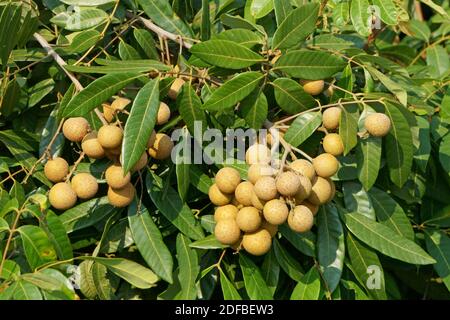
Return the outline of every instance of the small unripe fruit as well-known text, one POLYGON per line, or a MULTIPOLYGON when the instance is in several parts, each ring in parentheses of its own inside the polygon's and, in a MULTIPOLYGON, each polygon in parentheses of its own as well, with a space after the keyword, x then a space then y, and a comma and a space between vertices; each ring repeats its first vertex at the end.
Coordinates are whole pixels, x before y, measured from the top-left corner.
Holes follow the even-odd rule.
POLYGON ((159 108, 158 110, 157 117, 156 121, 157 125, 161 125, 166 123, 169 121, 171 114, 170 108, 169 107, 166 103, 162 102, 160 102, 159 108))
POLYGON ((317 205, 315 205, 308 201, 305 201, 301 204, 309 208, 311 211, 314 217, 315 216, 316 216, 318 212, 319 208, 319 206, 317 205))
POLYGON ((129 205, 133 200, 135 193, 135 187, 130 183, 129 182, 126 186, 121 189, 114 189, 110 187, 109 187, 107 195, 110 204, 116 207, 125 207, 129 205))
POLYGON ((147 148, 151 148, 155 144, 156 138, 156 132, 157 131, 153 130, 147 143, 147 148))
POLYGON ((221 206, 216 209, 214 215, 214 219, 217 223, 221 220, 227 219, 231 219, 235 220, 238 212, 239 211, 237 207, 231 204, 221 206))
POLYGON ((122 166, 118 165, 119 164, 115 164, 111 166, 106 170, 105 175, 106 181, 109 186, 114 189, 120 189, 126 186, 130 181, 131 177, 130 173, 125 174, 122 166))
POLYGON ((142 170, 147 165, 148 161, 148 156, 146 152, 144 152, 138 161, 134 166, 131 171, 134 172, 142 170))
POLYGON ((214 231, 215 236, 217 240, 223 244, 228 245, 232 245, 239 241, 241 234, 240 230, 235 220, 231 219, 225 219, 217 222, 214 231))
POLYGON ((91 132, 84 137, 82 141, 82 149, 85 154, 90 158, 95 159, 101 159, 105 157, 105 151, 104 149, 98 140, 96 132, 91 132))
POLYGON ((66 210, 72 208, 76 204, 77 200, 77 196, 75 192, 69 184, 64 182, 56 183, 50 190, 49 195, 49 201, 52 206, 56 209, 61 210, 66 210))
POLYGON ((88 173, 79 173, 73 177, 71 181, 71 185, 77 196, 81 199, 85 200, 93 198, 96 194, 98 190, 98 185, 97 181, 95 177, 88 173))
POLYGON ((277 234, 278 230, 278 226, 276 225, 271 224, 268 222, 264 220, 261 225, 261 229, 264 229, 268 231, 272 238, 277 234))
POLYGON ((257 209, 259 210, 263 210, 264 206, 266 202, 267 201, 262 200, 257 197, 255 192, 253 192, 251 199, 251 205, 257 209))
POLYGON ((85 118, 81 117, 76 117, 74 118, 70 118, 65 121, 62 128, 64 136, 69 140, 73 142, 81 142, 85 135, 88 133, 89 129, 89 124, 87 120, 85 118))
POLYGON ((269 232, 265 229, 260 229, 257 231, 252 233, 248 233, 244 234, 242 244, 243 248, 249 253, 253 255, 258 256, 262 255, 266 253, 270 250, 272 242, 272 238, 269 232))
POLYGON ((300 186, 297 193, 295 195, 295 201, 298 205, 299 204, 305 199, 309 197, 311 192, 312 187, 312 183, 311 182, 307 177, 303 176, 299 176, 300 180, 300 186))
POLYGON ((316 177, 312 184, 311 194, 310 195, 308 199, 308 201, 315 205, 321 205, 329 201, 332 195, 333 191, 332 181, 328 178, 323 178, 319 176, 317 177, 316 177))
POLYGON ((234 192, 241 181, 240 173, 236 169, 229 167, 225 167, 220 169, 217 173, 215 177, 215 182, 221 191, 225 193, 232 193, 234 192))
POLYGON ((258 179, 254 186, 254 191, 257 197, 262 200, 267 201, 271 200, 277 197, 278 193, 275 179, 272 177, 263 177, 259 179, 258 179))
POLYGON ((69 166, 66 160, 60 157, 58 157, 48 161, 47 162, 44 167, 44 171, 45 175, 48 179, 49 180, 54 183, 63 181, 66 176, 68 175, 69 171, 69 166))
POLYGON ((389 132, 391 128, 391 123, 390 118, 386 115, 382 113, 372 113, 367 116, 364 123, 365 127, 369 134, 375 137, 382 137, 386 136, 389 132))
POLYGON ((298 192, 301 182, 298 174, 288 171, 286 172, 281 173, 276 181, 276 186, 278 191, 281 195, 288 196, 293 196, 298 192))
POLYGON ((344 147, 343 142, 339 134, 333 133, 329 133, 324 137, 323 142, 323 147, 326 153, 328 153, 334 156, 338 156, 342 154, 344 151, 344 147))
POLYGON ((324 87, 324 81, 322 80, 304 81, 304 80, 300 82, 302 85, 305 92, 312 95, 317 95, 321 93, 323 91, 324 87))
POLYGON ((238 202, 245 206, 249 206, 253 205, 251 200, 254 193, 254 187, 252 183, 248 181, 245 181, 240 183, 237 187, 235 191, 235 197, 238 202))
POLYGON ((159 160, 163 160, 169 158, 171 154, 174 144, 170 137, 168 135, 161 133, 157 133, 156 135, 155 142, 151 148, 149 150, 149 155, 153 158, 159 160))
POLYGON ((313 180, 316 175, 316 173, 314 167, 312 163, 304 159, 298 159, 294 161, 289 165, 290 168, 301 175, 306 177, 310 180, 313 180))
POLYGON ((176 100, 181 89, 185 82, 184 80, 180 78, 176 78, 172 84, 170 88, 168 93, 168 97, 173 100, 176 100))
POLYGON ((269 148, 265 145, 256 143, 249 147, 247 151, 246 152, 246 160, 247 164, 256 164, 254 163, 268 164, 271 160, 271 152, 269 148))
POLYGON ((113 108, 112 108, 110 104, 106 103, 104 103, 103 105, 102 103, 103 115, 104 117, 107 122, 112 122, 114 118, 115 112, 113 108))
POLYGON ((253 232, 257 230, 260 226, 262 221, 260 213, 256 208, 252 207, 245 207, 241 209, 240 209, 237 215, 236 220, 237 223, 240 229, 245 232, 253 232))
POLYGON ((127 105, 129 105, 131 102, 131 100, 122 97, 118 97, 112 102, 111 106, 114 111, 121 111, 125 109, 127 105))
POLYGON ((283 200, 278 199, 275 199, 268 201, 264 206, 263 212, 265 220, 271 224, 275 225, 279 225, 285 222, 289 213, 289 210, 286 204, 283 200))
POLYGON ((339 164, 338 160, 332 155, 328 153, 323 153, 313 159, 313 165, 317 175, 321 177, 326 178, 333 176, 338 170, 339 164))
POLYGON ((247 172, 248 179, 251 183, 255 184, 258 179, 264 176, 273 176, 274 172, 273 168, 269 165, 256 163, 249 166, 248 173, 247 172))
POLYGON ((218 188, 216 184, 213 184, 209 189, 208 195, 212 203, 217 206, 223 206, 228 204, 231 202, 233 195, 231 194, 224 193, 218 188))
POLYGON ((289 213, 288 220, 288 224, 290 228, 294 231, 299 233, 303 233, 311 230, 314 223, 314 217, 310 209, 303 205, 298 205, 289 213))
POLYGON ((340 107, 331 107, 326 109, 323 113, 322 122, 323 120, 323 126, 328 130, 334 130, 338 128, 342 111, 340 107))
POLYGON ((123 137, 123 130, 120 128, 114 125, 104 125, 99 129, 98 133, 97 138, 102 147, 106 149, 114 149, 120 147, 123 137))

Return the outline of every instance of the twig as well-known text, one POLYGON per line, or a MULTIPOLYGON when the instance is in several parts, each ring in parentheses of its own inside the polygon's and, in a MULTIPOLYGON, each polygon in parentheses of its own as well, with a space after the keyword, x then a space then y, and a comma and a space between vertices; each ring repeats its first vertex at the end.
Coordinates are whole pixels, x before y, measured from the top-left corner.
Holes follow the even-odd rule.
POLYGON ((75 163, 74 164, 71 170, 67 176, 65 180, 66 182, 70 181, 70 179, 77 168, 78 166, 84 158, 85 157, 85 153, 83 152, 81 152, 79 157, 75 163))
POLYGON ((16 228, 19 221, 19 219, 21 215, 21 211, 16 209, 16 216, 11 229, 10 230, 9 234, 4 250, 2 258, 0 265, 0 275, 1 275, 3 271, 4 263, 7 257, 7 253, 9 249, 10 244, 12 240, 13 235, 16 231, 16 228))

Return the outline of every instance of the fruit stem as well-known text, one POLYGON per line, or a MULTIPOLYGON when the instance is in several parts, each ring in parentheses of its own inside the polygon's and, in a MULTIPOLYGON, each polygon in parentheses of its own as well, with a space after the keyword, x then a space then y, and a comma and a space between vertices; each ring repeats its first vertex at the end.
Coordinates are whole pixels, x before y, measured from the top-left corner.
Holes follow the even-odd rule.
POLYGON ((77 167, 81 162, 84 158, 85 157, 85 153, 83 152, 81 152, 79 157, 75 163, 74 164, 71 170, 67 176, 65 180, 66 183, 70 181, 70 179, 75 171, 77 167))

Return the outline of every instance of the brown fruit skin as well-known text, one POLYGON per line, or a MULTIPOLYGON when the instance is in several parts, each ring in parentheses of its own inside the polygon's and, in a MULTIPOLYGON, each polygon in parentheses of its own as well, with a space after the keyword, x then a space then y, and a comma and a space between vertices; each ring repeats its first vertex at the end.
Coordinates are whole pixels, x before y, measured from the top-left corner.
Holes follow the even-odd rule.
POLYGON ((249 166, 248 173, 247 172, 248 179, 251 183, 255 184, 258 179, 264 176, 273 176, 274 172, 273 168, 269 165, 265 164, 260 164, 256 163, 249 166))
POLYGON ((264 201, 268 201, 273 199, 277 197, 278 196, 278 192, 275 179, 272 177, 263 177, 259 179, 258 180, 254 186, 254 191, 257 197, 262 200, 264 201))
POLYGON ((171 114, 170 108, 169 107, 166 103, 162 102, 160 102, 159 108, 158 110, 157 117, 156 121, 157 125, 162 125, 168 122, 170 118, 171 114))
POLYGON ((289 213, 288 220, 288 224, 291 229, 296 232, 301 233, 305 232, 310 231, 314 223, 314 217, 311 211, 308 207, 301 205, 294 207, 292 212, 289 213))
POLYGON ((300 178, 297 174, 293 172, 288 171, 286 172, 281 173, 276 181, 276 186, 279 193, 284 196, 294 196, 298 191, 301 184, 300 178))
POLYGON ((151 134, 147 144, 147 148, 151 148, 155 144, 156 138, 156 132, 154 129, 151 134))
POLYGON ((252 207, 245 207, 241 209, 240 209, 237 215, 236 220, 237 223, 240 229, 245 232, 253 232, 257 230, 260 226, 262 221, 260 213, 256 208, 252 207))
POLYGON ((116 207, 125 207, 129 205, 133 200, 135 193, 135 187, 130 183, 129 182, 126 186, 121 189, 114 189, 110 187, 109 187, 107 195, 110 204, 116 207))
POLYGON ((275 225, 279 225, 285 222, 288 216, 289 212, 289 210, 286 204, 283 200, 278 199, 274 199, 269 201, 264 205, 264 207, 263 212, 265 220, 269 223, 275 225))
POLYGON ((251 199, 251 205, 257 209, 259 210, 263 210, 264 206, 266 202, 267 201, 262 200, 257 197, 255 192, 253 192, 251 199))
POLYGON ((149 155, 153 158, 159 160, 164 160, 170 157, 174 144, 170 137, 168 135, 161 133, 157 133, 156 135, 155 142, 151 148, 149 150, 149 155))
POLYGON ((147 165, 148 161, 148 156, 146 152, 144 152, 138 161, 134 166, 131 171, 134 172, 136 172, 142 170, 147 165))
POLYGON ((213 184, 209 189, 208 195, 212 203, 217 206, 222 206, 226 205, 230 203, 232 199, 232 195, 221 192, 219 188, 218 188, 216 184, 213 184))
POLYGON ((342 111, 340 107, 331 107, 326 109, 323 113, 322 122, 323 122, 323 126, 328 130, 334 130, 338 128, 342 111))
POLYGON ((391 123, 390 118, 386 115, 382 113, 372 113, 367 116, 364 123, 366 129, 371 136, 378 137, 382 137, 386 136, 389 132, 391 128, 391 123))
POLYGON ((328 178, 323 178, 319 176, 313 181, 312 186, 312 188, 311 193, 308 199, 308 201, 315 205, 321 205, 329 201, 333 193, 333 187, 334 183, 328 178))
POLYGON ((313 165, 317 175, 321 177, 326 178, 333 176, 338 170, 339 167, 339 163, 337 159, 332 155, 328 153, 323 153, 313 159, 313 165))
POLYGON ((90 127, 88 122, 85 118, 81 117, 73 117, 75 118, 70 118, 65 121, 62 128, 64 136, 69 140, 73 142, 81 142, 84 137, 88 132, 90 127))
POLYGON ((309 208, 313 215, 314 216, 316 216, 318 212, 319 208, 319 206, 317 205, 315 205, 308 201, 305 201, 301 204, 309 208))
POLYGON ((71 185, 73 189, 79 198, 85 200, 90 199, 94 197, 98 191, 98 185, 97 181, 95 177, 88 173, 79 173, 73 177, 71 181, 71 185))
POLYGON ((252 196, 254 193, 254 187, 252 183, 248 181, 242 181, 237 187, 235 191, 235 197, 238 202, 245 206, 251 206, 252 204, 252 196))
POLYGON ((111 106, 114 111, 121 111, 125 109, 127 105, 129 105, 131 102, 131 100, 122 97, 118 97, 112 102, 111 106))
POLYGON ((105 157, 105 151, 104 149, 98 140, 96 132, 91 132, 84 137, 81 144, 83 152, 90 158, 95 159, 101 159, 105 157))
POLYGON ((237 207, 231 204, 221 206, 216 209, 214 215, 214 220, 217 222, 224 219, 231 219, 235 220, 238 212, 239 211, 237 207))
POLYGON ((172 84, 170 88, 168 93, 168 97, 173 100, 176 100, 181 89, 185 82, 184 80, 180 78, 176 78, 172 84))
POLYGON ((229 167, 225 167, 220 169, 217 173, 215 177, 215 182, 220 190, 225 193, 232 193, 234 192, 241 181, 240 173, 236 169, 229 167))
POLYGON ((307 177, 308 179, 312 181, 316 175, 316 173, 314 167, 312 163, 304 159, 298 159, 294 161, 288 166, 293 170, 303 176, 307 177))
POLYGON ((300 181, 300 186, 297 193, 296 193, 294 197, 297 204, 299 204, 305 199, 309 197, 311 193, 312 185, 311 181, 310 181, 307 177, 299 175, 300 181))
POLYGON ((243 248, 250 254, 257 256, 260 256, 266 253, 270 250, 272 243, 272 238, 270 232, 265 229, 260 229, 255 232, 244 234, 242 244, 243 248))
POLYGON ((271 152, 269 148, 265 145, 256 143, 249 147, 247 151, 246 152, 246 163, 251 165, 257 163, 266 164, 270 163, 272 157, 271 156, 271 152))
POLYGON ((264 229, 268 231, 272 238, 277 234, 278 230, 278 226, 276 225, 271 224, 268 222, 264 220, 263 221, 261 225, 261 229, 264 229))
POLYGON ((111 122, 113 121, 115 113, 114 109, 112 108, 110 104, 106 103, 103 103, 102 106, 103 111, 103 115, 106 121, 110 123, 111 122))
POLYGON ((232 245, 239 241, 241 234, 241 232, 235 220, 231 219, 225 219, 219 221, 216 225, 214 231, 215 236, 217 240, 223 244, 228 245, 232 245))
POLYGON ((106 149, 114 149, 120 147, 123 137, 123 130, 120 128, 114 125, 103 125, 99 130, 97 136, 97 138, 102 147, 106 149))
POLYGON ((56 184, 51 188, 48 196, 50 204, 56 209, 61 210, 66 210, 72 208, 76 204, 77 200, 77 196, 75 192, 69 184, 64 182, 61 182, 56 184))
POLYGON ((124 171, 122 166, 118 164, 114 164, 109 167, 108 168, 105 173, 105 175, 106 181, 109 186, 114 189, 120 189, 125 187, 130 181, 131 177, 130 173, 124 174, 124 171))
POLYGON ((317 95, 321 93, 324 89, 324 81, 322 80, 307 81, 303 80, 304 81, 300 81, 300 82, 302 85, 305 92, 312 95, 317 95))
POLYGON ((334 156, 338 156, 343 154, 344 150, 344 147, 343 142, 339 134, 333 133, 329 133, 324 137, 323 142, 323 147, 325 152, 330 154, 334 156))
POLYGON ((48 161, 47 162, 44 167, 44 171, 45 175, 50 181, 55 183, 63 181, 66 176, 68 175, 69 171, 69 166, 66 160, 60 157, 58 157, 48 161))

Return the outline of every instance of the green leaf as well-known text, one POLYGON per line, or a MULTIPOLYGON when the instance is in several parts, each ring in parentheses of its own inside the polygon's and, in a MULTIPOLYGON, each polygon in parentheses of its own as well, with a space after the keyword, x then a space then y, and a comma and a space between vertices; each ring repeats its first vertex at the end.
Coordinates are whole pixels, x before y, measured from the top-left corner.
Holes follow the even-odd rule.
POLYGON ((318 300, 320 296, 321 283, 320 282, 320 275, 316 267, 314 265, 298 282, 293 291, 291 295, 290 300, 318 300))
POLYGON ((250 258, 241 253, 239 256, 239 262, 244 280, 245 288, 248 295, 250 299, 255 300, 272 300, 273 298, 270 290, 264 280, 259 269, 250 258))
POLYGON ((344 198, 346 209, 350 212, 356 212, 360 213, 364 215, 370 219, 375 221, 376 219, 375 211, 368 193, 363 189, 361 184, 356 182, 350 181, 343 183, 343 188, 344 198))
POLYGON ((376 69, 372 67, 368 66, 366 66, 366 68, 372 76, 380 81, 388 90, 394 94, 402 105, 406 106, 407 104, 407 93, 405 89, 389 77, 385 75, 376 69))
POLYGON ((21 277, 21 279, 38 287, 44 290, 49 291, 61 291, 65 285, 64 282, 60 281, 56 278, 46 274, 44 272, 40 271, 38 271, 40 272, 23 274, 21 277))
POLYGON ((426 231, 425 234, 426 247, 431 256, 436 259, 437 263, 433 267, 441 278, 448 290, 450 290, 450 239, 444 232, 440 231, 434 231, 430 232, 426 231))
POLYGON ((317 104, 313 97, 304 91, 302 86, 297 82, 291 79, 285 78, 279 78, 271 83, 274 88, 274 92, 276 101, 280 107, 286 112, 290 114, 295 114, 313 107, 317 104))
POLYGON ((265 282, 271 291, 272 295, 275 294, 279 281, 280 271, 280 266, 275 255, 274 248, 273 250, 273 246, 270 251, 265 255, 263 263, 261 269, 262 275, 265 282))
POLYGON ((42 228, 46 231, 47 234, 55 249, 58 256, 61 260, 68 260, 73 258, 73 254, 71 244, 65 228, 59 217, 52 211, 48 210, 45 219, 41 223, 42 228))
POLYGON ((428 41, 430 37, 431 33, 430 29, 425 21, 415 20, 417 19, 411 19, 408 24, 408 28, 412 35, 412 36, 416 38, 424 41, 428 41))
POLYGON ((417 126, 411 127, 412 131, 413 141, 415 148, 414 156, 414 160, 422 172, 426 172, 427 167, 429 160, 432 147, 431 146, 430 123, 425 117, 416 116, 417 126))
POLYGON ((28 263, 30 265, 31 269, 35 269, 43 265, 48 262, 55 261, 57 257, 55 250, 45 232, 39 227, 31 225, 24 225, 17 229, 21 236, 23 246, 28 263))
POLYGON ((316 239, 315 234, 311 232, 308 232, 300 234, 293 231, 285 225, 280 225, 279 228, 280 233, 298 250, 304 254, 311 257, 316 257, 316 247, 315 249, 316 239))
POLYGON ((92 267, 94 263, 93 261, 85 260, 87 261, 82 261, 79 265, 79 269, 80 277, 79 284, 80 290, 87 299, 95 299, 98 295, 96 286, 95 285, 92 273, 92 267))
MULTIPOLYGON (((353 47, 354 43, 338 36, 335 36, 331 34, 322 34, 314 37, 313 41, 313 45, 321 48, 333 50, 344 50, 353 47)), ((339 82, 342 82, 342 80, 347 80, 349 76, 352 72, 350 63, 344 70, 343 74, 339 82)), ((335 96, 336 94, 349 95, 339 90, 334 91, 335 96)), ((344 86, 338 83, 338 86, 342 88, 347 89, 348 87, 344 85, 344 86)), ((350 90, 351 92, 351 87, 350 90)))
POLYGON ((425 4, 441 15, 447 18, 447 20, 449 16, 447 12, 444 8, 439 5, 435 3, 431 0, 421 0, 419 1, 425 4))
POLYGON ((38 288, 38 287, 25 281, 18 281, 14 292, 14 300, 43 300, 42 295, 38 288))
POLYGON ((177 181, 177 189, 181 199, 185 203, 187 200, 186 196, 187 196, 190 184, 190 170, 191 152, 190 148, 191 146, 189 134, 187 129, 182 129, 182 136, 181 141, 176 145, 182 147, 181 150, 176 153, 176 157, 175 161, 177 181))
POLYGON ((6 66, 8 62, 9 57, 12 50, 16 45, 17 41, 17 35, 19 28, 21 17, 21 6, 16 6, 11 3, 4 6, 0 16, 0 30, 2 30, 0 37, 0 55, 2 66, 6 66))
POLYGON ((209 235, 209 236, 191 243, 189 247, 200 249, 221 249, 226 248, 229 246, 221 244, 216 238, 215 235, 209 235))
POLYGON ((92 279, 96 289, 99 299, 104 300, 115 300, 114 291, 115 291, 114 284, 114 278, 111 277, 113 276, 110 272, 105 266, 99 263, 93 263, 92 268, 92 279))
POLYGON ((442 166, 446 172, 450 175, 450 160, 449 162, 450 155, 450 134, 447 134, 441 141, 439 149, 439 159, 442 166))
POLYGON ((135 48, 128 44, 123 41, 120 41, 119 44, 118 49, 119 55, 122 60, 137 60, 141 59, 141 57, 137 50, 135 48))
POLYGON ((130 73, 141 73, 148 72, 153 70, 160 71, 167 71, 171 68, 158 61, 154 60, 128 60, 126 61, 121 61, 120 63, 114 62, 106 62, 106 65, 94 66, 76 66, 66 65, 65 69, 72 72, 78 73, 91 74, 89 73, 98 74, 107 74, 130 73))
POLYGON ((322 116, 321 112, 309 112, 301 115, 296 118, 284 135, 284 139, 290 144, 295 147, 297 147, 309 138, 316 130, 321 124, 322 120, 322 116))
POLYGON ((268 110, 268 104, 267 99, 263 92, 258 89, 257 88, 254 92, 241 101, 239 110, 248 125, 252 128, 256 130, 260 129, 267 118, 268 110))
POLYGON ((6 259, 4 262, 2 271, 0 275, 0 279, 3 279, 7 281, 10 280, 14 280, 21 275, 20 267, 17 263, 12 260, 10 260, 6 259))
POLYGON ((296 281, 300 281, 303 277, 302 268, 300 264, 288 253, 278 241, 277 239, 273 239, 273 246, 275 255, 279 264, 285 273, 291 278, 296 281))
POLYGON ((274 9, 277 25, 278 26, 280 26, 292 10, 292 6, 290 0, 275 0, 274 2, 273 0, 274 9))
POLYGON ((374 6, 378 7, 380 16, 376 18, 381 18, 382 21, 388 25, 395 25, 397 24, 398 14, 395 4, 393 0, 373 0, 372 2, 374 6))
POLYGON ((225 30, 217 34, 213 35, 212 40, 226 40, 235 42, 239 44, 248 48, 251 48, 257 45, 265 43, 260 35, 247 29, 242 29, 238 28, 234 29, 225 30))
POLYGON ((156 49, 156 44, 151 33, 144 29, 142 29, 137 28, 133 30, 133 34, 136 40, 148 58, 153 59, 158 59, 160 58, 157 50, 156 49))
POLYGON ((344 147, 344 155, 346 155, 357 145, 358 121, 359 116, 359 112, 357 104, 352 104, 340 109, 343 111, 341 113, 339 127, 339 134, 342 140, 344 147))
POLYGON ((0 218, 0 233, 5 231, 9 231, 10 230, 9 227, 8 223, 2 218, 0 218))
POLYGON ((212 179, 199 168, 199 166, 195 165, 190 165, 190 177, 189 179, 191 184, 194 186, 199 190, 205 194, 208 194, 209 189, 213 183, 212 179))
POLYGON ((356 31, 361 35, 365 37, 369 36, 371 33, 371 11, 369 7, 370 5, 368 0, 351 0, 350 14, 352 23, 356 31))
POLYGON ((29 97, 28 104, 29 107, 32 107, 36 105, 47 95, 54 90, 55 83, 53 79, 46 79, 39 82, 33 86, 28 89, 28 93, 29 97))
POLYGON ((356 152, 357 163, 358 173, 358 177, 359 181, 364 185, 365 190, 369 190, 374 184, 377 178, 380 167, 381 157, 381 152, 382 148, 381 145, 382 139, 378 137, 369 137, 365 139, 361 139, 357 145, 356 152))
POLYGON ((94 29, 89 29, 91 30, 86 30, 79 33, 74 37, 70 45, 69 50, 72 53, 80 53, 84 52, 90 48, 90 47, 95 45, 101 38, 101 36, 100 32, 94 29))
POLYGON ((197 125, 201 123, 202 131, 206 130, 207 126, 207 122, 205 112, 202 108, 202 104, 200 99, 196 93, 194 89, 190 83, 185 83, 181 92, 177 98, 178 109, 182 118, 186 124, 192 136, 195 134, 195 130, 196 122, 197 120, 197 125))
POLYGON ((82 6, 98 6, 115 2, 115 0, 60 0, 61 2, 69 5, 82 6))
POLYGON ((272 0, 252 0, 251 3, 250 7, 250 11, 251 15, 258 19, 262 18, 269 14, 274 8, 274 1, 272 0))
POLYGON ((65 143, 65 138, 62 132, 57 133, 59 122, 57 118, 58 109, 54 109, 50 114, 45 125, 45 128, 42 130, 40 143, 39 146, 39 155, 41 156, 43 155, 54 136, 56 134, 58 135, 52 145, 49 151, 52 156, 55 157, 59 156, 61 153, 65 143))
POLYGON ((179 273, 178 278, 180 282, 181 288, 181 292, 177 295, 177 299, 186 300, 193 300, 197 298, 196 280, 200 270, 197 253, 196 251, 190 247, 191 241, 187 237, 180 233, 177 235, 176 246, 177 256, 179 268, 179 273))
POLYGON ((224 300, 242 300, 242 299, 238 292, 231 281, 228 279, 222 269, 219 269, 220 275, 220 282, 224 300))
POLYGON ((107 21, 109 15, 104 11, 100 9, 94 8, 88 8, 90 9, 81 10, 70 15, 64 24, 63 28, 70 31, 77 31, 89 29, 97 26, 107 21))
POLYGON ((429 67, 429 72, 432 78, 439 78, 446 74, 450 68, 450 61, 449 56, 447 50, 443 47, 439 45, 435 45, 430 47, 426 50, 426 60, 429 67))

